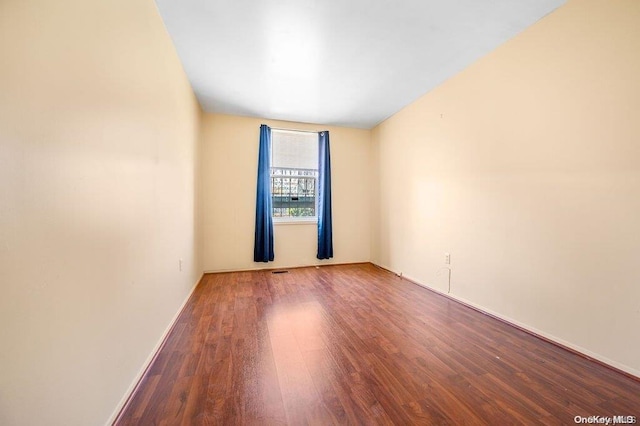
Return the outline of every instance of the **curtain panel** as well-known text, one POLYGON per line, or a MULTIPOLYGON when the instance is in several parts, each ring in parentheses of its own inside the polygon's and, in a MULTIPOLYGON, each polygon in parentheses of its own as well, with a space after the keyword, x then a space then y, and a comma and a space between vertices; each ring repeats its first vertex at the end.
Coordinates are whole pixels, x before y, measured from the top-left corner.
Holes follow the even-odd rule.
POLYGON ((260 125, 259 149, 258 170, 257 185, 256 208, 255 234, 254 251, 254 262, 268 262, 274 260, 274 247, 273 230, 272 209, 271 184, 270 177, 271 129, 265 125, 260 125))
POLYGON ((319 132, 319 150, 318 201, 318 240, 317 259, 328 259, 333 257, 332 224, 331 201, 331 175, 330 154, 329 131, 319 132))

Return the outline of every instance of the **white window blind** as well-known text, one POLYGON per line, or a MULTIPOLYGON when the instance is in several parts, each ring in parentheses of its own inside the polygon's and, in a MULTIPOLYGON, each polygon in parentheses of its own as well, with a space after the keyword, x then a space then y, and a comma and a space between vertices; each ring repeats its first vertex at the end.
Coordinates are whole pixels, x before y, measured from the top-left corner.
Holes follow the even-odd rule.
POLYGON ((307 133, 288 131, 278 131, 274 130, 272 133, 272 168, 295 169, 307 169, 316 170, 318 167, 318 135, 315 133, 307 133))

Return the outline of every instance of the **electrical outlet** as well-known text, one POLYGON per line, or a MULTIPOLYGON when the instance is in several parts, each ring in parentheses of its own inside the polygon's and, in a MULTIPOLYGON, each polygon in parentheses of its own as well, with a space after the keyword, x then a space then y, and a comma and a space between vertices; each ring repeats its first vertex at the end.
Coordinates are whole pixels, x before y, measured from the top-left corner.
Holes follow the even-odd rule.
POLYGON ((451 262, 451 260, 450 253, 445 253, 445 264, 450 264, 451 262))

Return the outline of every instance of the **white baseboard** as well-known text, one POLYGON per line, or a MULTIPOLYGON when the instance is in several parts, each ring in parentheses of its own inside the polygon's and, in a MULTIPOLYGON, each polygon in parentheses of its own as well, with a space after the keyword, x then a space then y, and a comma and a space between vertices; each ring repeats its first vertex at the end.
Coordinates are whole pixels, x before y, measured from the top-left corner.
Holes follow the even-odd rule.
POLYGON ((205 270, 203 274, 211 274, 235 272, 247 272, 268 270, 272 270, 295 269, 313 267, 336 266, 364 264, 372 263, 369 261, 339 262, 334 262, 331 260, 324 260, 326 261, 321 261, 311 264, 295 265, 281 266, 283 265, 276 266, 270 263, 261 263, 254 267, 241 267, 234 269, 213 269, 205 270))
MULTIPOLYGON (((403 278, 415 284, 428 289, 434 292, 453 299, 464 304, 472 307, 481 312, 497 318, 507 323, 520 328, 534 335, 542 337, 562 347, 563 346, 579 353, 587 357, 592 358, 602 363, 640 379, 640 371, 631 367, 610 359, 592 351, 526 324, 518 321, 473 302, 468 300, 453 293, 446 293, 431 285, 423 283, 407 275, 403 275, 403 278)), ((396 275, 400 275, 384 265, 373 264, 396 275)))
POLYGON ((105 424, 105 426, 109 426, 113 424, 123 408, 137 387, 140 381, 164 343, 167 336, 172 329, 179 316, 182 312, 186 304, 205 274, 203 273, 193 286, 175 314, 162 334, 160 338, 145 361, 137 374, 113 412, 105 424))

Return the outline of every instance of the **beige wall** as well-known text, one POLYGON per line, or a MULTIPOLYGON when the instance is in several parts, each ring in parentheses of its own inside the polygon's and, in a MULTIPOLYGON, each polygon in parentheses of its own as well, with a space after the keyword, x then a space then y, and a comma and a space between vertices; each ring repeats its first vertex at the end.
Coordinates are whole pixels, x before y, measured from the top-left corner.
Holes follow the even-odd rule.
POLYGON ((370 132, 366 130, 283 122, 217 114, 204 114, 202 127, 203 147, 203 179, 202 184, 203 198, 203 266, 206 271, 257 269, 268 267, 288 267, 317 264, 370 261, 370 132), (317 224, 278 224, 274 226, 275 261, 267 264, 253 262, 256 185, 259 131, 260 124, 267 124, 273 127, 307 130, 329 130, 331 144, 334 258, 329 261, 316 260, 317 224))
POLYGON ((2 0, 0 8, 0 425, 98 425, 107 422, 201 273, 196 250, 195 185, 199 108, 152 0, 69 0, 50 2, 23 0, 2 0), (184 259, 183 271, 179 272, 178 259, 184 259))
POLYGON ((374 168, 378 168, 373 205, 380 207, 373 222, 373 261, 441 291, 448 291, 443 253, 451 252, 451 294, 640 376, 640 58, 640 1, 574 0, 375 128, 373 132, 374 168))

